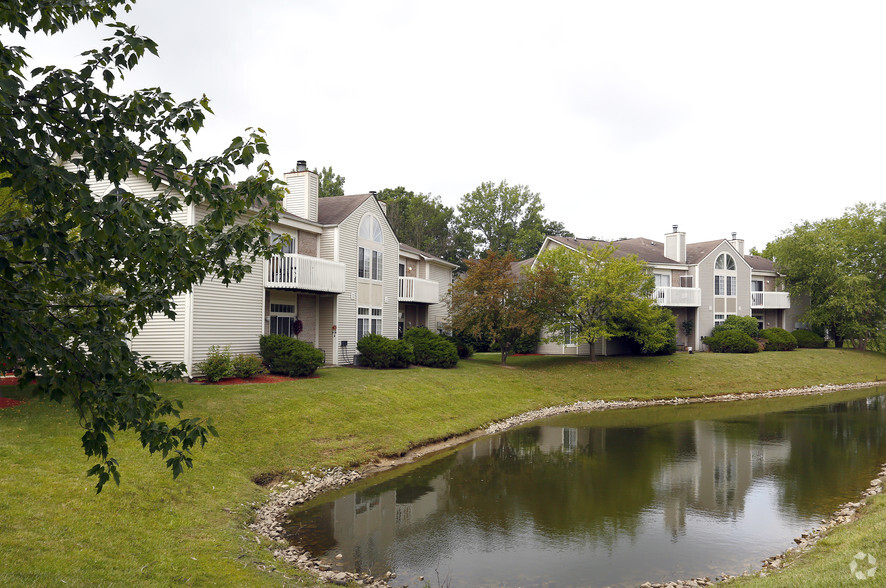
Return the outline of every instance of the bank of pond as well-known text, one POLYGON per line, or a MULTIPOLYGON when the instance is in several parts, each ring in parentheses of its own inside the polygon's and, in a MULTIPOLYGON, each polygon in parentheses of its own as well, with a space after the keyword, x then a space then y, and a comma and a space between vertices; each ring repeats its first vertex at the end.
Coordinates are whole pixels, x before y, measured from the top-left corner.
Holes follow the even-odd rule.
POLYGON ((841 504, 859 497, 886 458, 886 391, 883 387, 824 395, 758 400, 735 403, 658 407, 563 415, 538 421, 466 444, 320 497, 289 512, 286 538, 337 570, 373 573, 395 572, 397 585, 420 586, 431 580, 454 586, 635 586, 646 582, 740 573, 760 567, 761 560, 790 548, 798 535, 815 527, 841 504))

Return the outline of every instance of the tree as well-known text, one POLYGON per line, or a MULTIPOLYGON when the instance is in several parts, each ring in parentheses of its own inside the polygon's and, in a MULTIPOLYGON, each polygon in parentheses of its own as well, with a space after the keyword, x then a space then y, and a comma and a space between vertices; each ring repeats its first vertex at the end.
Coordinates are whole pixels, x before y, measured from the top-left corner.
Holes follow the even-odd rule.
POLYGON ((599 339, 626 336, 636 341, 644 353, 657 353, 670 348, 676 335, 675 319, 670 311, 657 306, 651 296, 654 289, 654 280, 644 264, 634 256, 616 256, 617 247, 611 245, 578 250, 562 247, 547 250, 537 258, 533 271, 548 271, 557 277, 553 290, 556 299, 547 307, 547 327, 554 334, 553 338, 562 342, 568 332, 574 340, 587 343, 590 348, 590 361, 596 361, 595 344, 599 339))
POLYGON ((319 186, 318 194, 319 198, 344 195, 344 188, 345 178, 334 173, 332 167, 323 167, 319 173, 316 169, 311 170, 319 175, 319 186))
POLYGON ((531 192, 528 187, 521 185, 510 186, 505 180, 496 185, 492 182, 484 182, 472 192, 464 195, 458 207, 459 218, 458 230, 470 235, 473 241, 475 256, 487 250, 499 252, 511 251, 521 259, 532 257, 537 253, 546 235, 553 234, 572 236, 561 223, 547 220, 541 214, 544 208, 539 194, 531 192))
POLYGON ((400 241, 452 262, 456 257, 452 233, 454 218, 454 210, 442 204, 439 197, 414 193, 401 186, 393 189, 383 189, 377 195, 378 200, 387 204, 387 218, 400 241))
POLYGON ((270 254, 268 223, 277 218, 282 193, 267 163, 258 163, 255 174, 237 183, 231 175, 269 151, 261 129, 235 139, 220 155, 188 163, 185 151, 210 110, 207 98, 178 103, 157 87, 114 96, 112 88, 147 52, 156 54, 156 44, 116 18, 118 9, 129 10, 133 0, 96 0, 89 2, 40 2, 29 0, 0 5, 0 26, 27 37, 37 33, 58 34, 77 22, 106 23, 112 34, 103 47, 85 52, 79 71, 45 66, 28 70, 30 57, 22 47, 0 45, 0 186, 15 203, 0 215, 0 353, 16 357, 19 382, 35 384, 36 394, 73 404, 84 430, 82 444, 86 455, 98 461, 88 472, 97 477, 98 492, 111 477, 119 484, 118 464, 108 445, 117 430, 134 430, 145 449, 162 454, 174 477, 193 465, 190 450, 216 432, 207 418, 179 418, 180 403, 161 397, 152 386, 155 380, 181 378, 184 365, 159 364, 130 350, 126 339, 136 335, 153 313, 176 317, 172 298, 212 275, 226 283, 240 281, 258 256, 270 254), (88 187, 93 178, 118 186, 137 174, 145 177, 158 194, 148 200, 124 192, 98 197, 88 187), (192 227, 172 220, 185 205, 202 205, 208 213, 192 227))
POLYGON ((863 349, 872 344, 881 345, 886 326, 886 204, 860 204, 850 209, 840 218, 798 224, 789 232, 767 245, 764 254, 774 260, 793 299, 808 297, 810 305, 801 318, 811 326, 827 330, 834 337, 836 347, 842 347, 844 340, 850 339, 855 347, 863 349))
POLYGON ((453 330, 477 338, 487 338, 500 346, 501 364, 505 366, 507 358, 513 351, 514 344, 521 337, 539 332, 542 327, 545 306, 549 303, 551 296, 548 286, 552 278, 549 272, 539 272, 531 279, 524 279, 511 267, 515 260, 512 254, 489 251, 485 257, 474 260, 466 260, 467 271, 452 285, 448 299, 453 330))

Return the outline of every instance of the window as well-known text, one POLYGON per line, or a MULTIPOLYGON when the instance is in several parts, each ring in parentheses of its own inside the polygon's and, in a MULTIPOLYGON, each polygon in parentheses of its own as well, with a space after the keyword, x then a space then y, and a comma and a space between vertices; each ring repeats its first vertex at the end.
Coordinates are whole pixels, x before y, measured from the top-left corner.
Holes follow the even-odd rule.
POLYGON ((285 255, 297 253, 297 240, 295 236, 285 236, 280 234, 272 233, 271 236, 271 246, 281 245, 281 253, 285 255))
POLYGON ((295 305, 285 304, 272 304, 270 306, 270 333, 279 335, 292 336, 292 324, 295 319, 295 305))
POLYGON ((689 275, 681 275, 680 278, 680 287, 687 288, 693 288, 693 276, 689 275))
POLYGON ((737 280, 736 276, 726 276, 726 296, 736 296, 737 292, 736 289, 736 280, 737 280))
POLYGON ((382 262, 383 256, 382 252, 362 247, 358 247, 358 277, 368 279, 379 280, 383 280, 383 264, 382 262))
POLYGON ((716 313, 714 316, 714 327, 724 324, 726 316, 725 314, 716 313))
POLYGON ((671 277, 670 274, 666 274, 654 273, 655 285, 656 288, 666 287, 670 287, 671 283, 670 281, 671 277))
POLYGON ((575 345, 573 329, 570 325, 564 328, 563 333, 564 345, 571 346, 575 345))
POLYGON ((725 295, 725 284, 726 276, 720 275, 714 275, 715 283, 714 294, 717 296, 721 296, 725 295))
POLYGON ((717 259, 715 263, 715 269, 727 270, 731 271, 735 271, 736 269, 735 263, 733 258, 730 254, 722 253, 717 259))
POLYGON ((755 279, 751 281, 751 286, 752 284, 751 290, 754 292, 762 292, 763 290, 763 280, 762 280, 755 279))
POLYGON ((358 307, 357 314, 357 340, 361 339, 364 335, 372 333, 375 334, 381 334, 382 328, 382 308, 358 307))
POLYGON ((367 279, 378 280, 383 280, 383 258, 382 247, 384 239, 381 224, 374 216, 367 214, 362 220, 359 228, 358 237, 361 242, 358 248, 358 277, 367 279))
POLYGON ((764 317, 762 314, 758 313, 753 313, 752 317, 757 320, 759 329, 762 330, 765 328, 765 324, 764 317))

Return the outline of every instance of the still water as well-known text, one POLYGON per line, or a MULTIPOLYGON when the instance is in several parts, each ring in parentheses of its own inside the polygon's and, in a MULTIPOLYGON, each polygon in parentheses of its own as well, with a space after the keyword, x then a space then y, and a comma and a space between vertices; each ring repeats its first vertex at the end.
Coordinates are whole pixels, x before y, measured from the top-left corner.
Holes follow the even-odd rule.
POLYGON ((434 458, 319 499, 290 513, 289 538, 340 569, 378 574, 390 570, 397 573, 396 585, 421 586, 420 575, 433 586, 534 586, 555 587, 624 585, 739 572, 759 566, 761 559, 787 549, 798 534, 816 526, 842 502, 855 499, 886 459, 886 396, 881 389, 825 396, 684 407, 665 407, 560 416, 482 439, 434 458))

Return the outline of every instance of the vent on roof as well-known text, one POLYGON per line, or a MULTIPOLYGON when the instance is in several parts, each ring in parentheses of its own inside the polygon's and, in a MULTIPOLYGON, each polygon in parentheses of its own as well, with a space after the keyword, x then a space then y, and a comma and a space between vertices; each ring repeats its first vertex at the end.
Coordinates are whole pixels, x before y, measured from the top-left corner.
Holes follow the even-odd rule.
POLYGON ((737 237, 737 232, 732 232, 732 240, 735 240, 737 237))
POLYGON ((678 226, 679 225, 676 224, 672 225, 672 232, 676 233, 677 231, 678 233, 678 226))
POLYGON ((374 197, 377 195, 377 191, 371 190, 368 193, 374 197))
POLYGON ((307 165, 306 160, 298 160, 297 162, 296 171, 298 172, 302 172, 307 171, 307 165))

